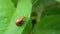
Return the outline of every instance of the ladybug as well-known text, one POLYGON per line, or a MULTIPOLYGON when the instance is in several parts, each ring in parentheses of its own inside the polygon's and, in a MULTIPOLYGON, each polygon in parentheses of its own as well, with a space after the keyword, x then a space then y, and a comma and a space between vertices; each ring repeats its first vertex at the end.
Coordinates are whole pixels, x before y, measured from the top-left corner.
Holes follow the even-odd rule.
POLYGON ((16 25, 19 26, 21 24, 25 17, 23 16, 21 17, 20 18, 16 20, 16 25))

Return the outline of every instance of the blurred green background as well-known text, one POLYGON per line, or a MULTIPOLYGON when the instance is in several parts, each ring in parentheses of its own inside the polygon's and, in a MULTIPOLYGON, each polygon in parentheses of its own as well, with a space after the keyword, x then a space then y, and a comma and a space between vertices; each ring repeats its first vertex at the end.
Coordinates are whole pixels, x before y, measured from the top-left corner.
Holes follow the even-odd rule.
POLYGON ((33 6, 32 13, 33 25, 33 34, 60 34, 60 0, 33 0, 32 2, 33 6))
POLYGON ((60 0, 0 0, 0 34, 60 34, 60 0), (25 18, 21 23, 23 24, 20 26, 16 26, 16 20, 21 17, 24 16, 25 16, 25 18))

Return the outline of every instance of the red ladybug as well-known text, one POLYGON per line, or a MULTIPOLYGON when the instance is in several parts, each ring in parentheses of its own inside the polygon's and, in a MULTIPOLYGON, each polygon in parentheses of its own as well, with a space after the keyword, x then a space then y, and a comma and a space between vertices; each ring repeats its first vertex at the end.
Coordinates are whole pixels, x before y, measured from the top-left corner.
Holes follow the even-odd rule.
POLYGON ((21 17, 18 19, 17 18, 16 25, 19 26, 20 25, 25 17, 23 16, 21 17))

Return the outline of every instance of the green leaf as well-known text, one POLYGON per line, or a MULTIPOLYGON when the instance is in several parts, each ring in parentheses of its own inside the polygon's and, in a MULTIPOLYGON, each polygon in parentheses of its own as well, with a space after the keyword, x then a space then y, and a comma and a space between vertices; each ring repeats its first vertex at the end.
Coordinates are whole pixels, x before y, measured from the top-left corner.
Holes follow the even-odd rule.
POLYGON ((50 6, 55 4, 57 2, 54 0, 34 0, 33 2, 33 6, 36 7, 37 7, 42 4, 46 7, 46 6, 50 6))
POLYGON ((60 0, 56 0, 56 1, 60 3, 60 0))
POLYGON ((60 15, 49 15, 51 16, 46 16, 40 20, 42 21, 41 22, 37 23, 34 28, 33 33, 34 34, 60 34, 60 15))
POLYGON ((19 0, 11 0, 15 7, 16 7, 19 0))
POLYGON ((52 15, 60 15, 60 7, 51 7, 53 8, 48 8, 43 11, 41 17, 52 15))
POLYGON ((31 11, 33 11, 32 15, 34 16, 33 12, 34 13, 36 13, 38 17, 36 18, 40 17, 42 16, 40 16, 42 12, 43 11, 45 10, 43 9, 54 5, 57 3, 53 0, 33 0, 33 10, 31 11))
POLYGON ((13 15, 13 16, 10 21, 10 23, 6 31, 5 30, 5 34, 22 34, 24 30, 28 23, 29 18, 30 20, 31 11, 32 7, 31 0, 20 0, 18 3, 17 8, 13 15), (16 26, 16 24, 15 24, 17 19, 23 16, 24 16, 25 16, 25 18, 23 22, 21 23, 24 23, 20 26, 16 26))
POLYGON ((15 11, 15 8, 10 0, 9 1, 5 0, 0 0, 0 34, 5 34, 5 32, 7 29, 7 27, 9 27, 10 22, 13 15, 15 11))
POLYGON ((32 29, 32 20, 31 19, 29 20, 27 25, 22 33, 23 34, 30 34, 32 29))
POLYGON ((47 7, 57 4, 56 3, 56 1, 54 0, 45 0, 45 4, 44 2, 46 8, 47 7))

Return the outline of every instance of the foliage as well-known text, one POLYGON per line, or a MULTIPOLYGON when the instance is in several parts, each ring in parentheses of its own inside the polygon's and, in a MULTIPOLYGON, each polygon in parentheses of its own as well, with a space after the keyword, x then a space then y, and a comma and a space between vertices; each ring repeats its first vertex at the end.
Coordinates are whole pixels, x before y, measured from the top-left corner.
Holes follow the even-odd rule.
POLYGON ((60 34, 60 0, 0 0, 0 34, 60 34), (23 23, 19 25, 21 26, 17 26, 16 24, 16 20, 20 18, 20 17, 24 16, 25 16, 24 20, 20 23, 23 23))

